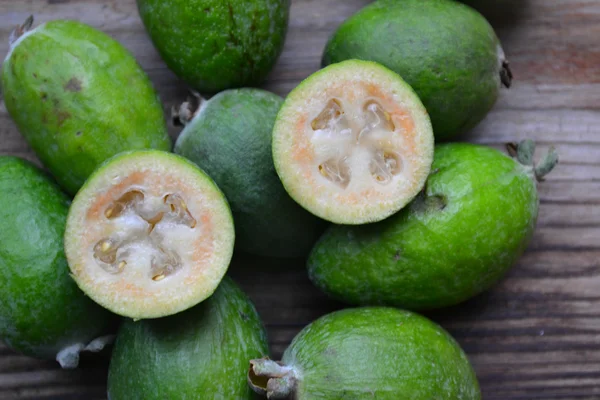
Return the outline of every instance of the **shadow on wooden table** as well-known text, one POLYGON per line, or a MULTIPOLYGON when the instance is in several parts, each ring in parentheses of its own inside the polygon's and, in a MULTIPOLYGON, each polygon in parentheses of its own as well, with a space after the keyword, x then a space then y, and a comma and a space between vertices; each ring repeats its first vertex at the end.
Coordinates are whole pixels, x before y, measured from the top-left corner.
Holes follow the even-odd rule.
POLYGON ((491 24, 496 28, 504 28, 519 23, 528 13, 531 7, 529 0, 463 0, 464 3, 469 5, 477 10, 486 17, 491 24))

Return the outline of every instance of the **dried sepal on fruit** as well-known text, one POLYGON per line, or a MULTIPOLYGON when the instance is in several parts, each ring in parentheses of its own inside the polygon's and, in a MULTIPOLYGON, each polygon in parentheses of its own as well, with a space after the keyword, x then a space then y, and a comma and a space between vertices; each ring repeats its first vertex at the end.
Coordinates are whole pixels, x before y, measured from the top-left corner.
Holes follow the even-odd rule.
POLYGON ((251 360, 248 373, 248 385, 257 393, 269 399, 319 400, 340 399, 429 400, 434 398, 441 400, 480 400, 481 396, 476 376, 464 352, 448 333, 437 325, 423 317, 403 310, 379 307, 340 310, 322 317, 311 323, 298 334, 284 353, 280 363, 264 358, 251 360))

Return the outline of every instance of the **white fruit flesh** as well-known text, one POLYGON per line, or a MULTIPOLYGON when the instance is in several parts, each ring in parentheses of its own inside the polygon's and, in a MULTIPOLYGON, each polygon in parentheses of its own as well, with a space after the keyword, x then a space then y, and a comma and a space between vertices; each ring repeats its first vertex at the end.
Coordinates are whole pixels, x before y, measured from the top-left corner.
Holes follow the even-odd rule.
POLYGON ((382 220, 406 205, 423 187, 432 163, 434 142, 430 120, 421 102, 408 85, 396 74, 375 63, 353 60, 329 66, 308 78, 288 96, 278 116, 273 135, 273 154, 277 171, 288 193, 301 205, 316 215, 335 223, 358 224, 382 220))
POLYGON ((234 232, 232 218, 226 201, 217 187, 201 170, 177 156, 157 151, 141 151, 117 157, 93 175, 76 197, 69 213, 65 238, 65 248, 74 279, 92 299, 115 313, 137 319, 161 317, 187 309, 211 295, 227 270, 233 251, 234 232))

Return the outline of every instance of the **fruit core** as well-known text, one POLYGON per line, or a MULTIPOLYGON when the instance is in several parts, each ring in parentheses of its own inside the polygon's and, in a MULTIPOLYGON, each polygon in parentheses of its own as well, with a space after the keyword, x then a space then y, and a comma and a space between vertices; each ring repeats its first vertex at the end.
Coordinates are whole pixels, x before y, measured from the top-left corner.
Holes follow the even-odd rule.
POLYGON ((96 242, 91 251, 98 266, 108 273, 116 275, 121 273, 132 264, 138 265, 145 260, 148 266, 148 278, 156 282, 160 281, 178 272, 183 267, 183 263, 171 240, 167 240, 168 235, 176 235, 180 239, 185 239, 186 233, 200 229, 198 219, 190 212, 182 195, 175 193, 166 193, 161 196, 156 196, 137 189, 133 189, 126 192, 116 200, 108 204, 103 211, 100 224, 105 224, 112 233, 96 242))
POLYGON ((403 124, 396 124, 389 111, 376 99, 369 99, 357 104, 341 97, 330 99, 322 110, 310 123, 309 136, 315 152, 315 158, 319 175, 343 190, 347 188, 353 179, 371 181, 383 186, 390 184, 404 169, 403 157, 398 150, 398 138, 404 136, 406 128, 403 124))

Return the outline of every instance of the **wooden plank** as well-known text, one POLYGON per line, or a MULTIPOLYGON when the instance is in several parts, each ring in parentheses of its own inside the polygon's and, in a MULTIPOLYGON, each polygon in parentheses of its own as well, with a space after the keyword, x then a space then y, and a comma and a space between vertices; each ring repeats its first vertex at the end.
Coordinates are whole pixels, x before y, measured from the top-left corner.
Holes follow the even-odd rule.
MULTIPOLYGON (((516 77, 513 89, 503 91, 493 111, 475 130, 461 139, 500 148, 507 142, 530 138, 538 141, 540 154, 553 144, 560 152, 561 164, 539 188, 541 202, 538 229, 528 250, 502 281, 491 290, 459 306, 426 314, 450 331, 469 354, 479 377, 486 400, 600 400, 600 247, 600 42, 600 0, 507 0, 500 2, 479 1, 483 11, 497 29, 516 77)), ((39 22, 60 18, 78 19, 102 29, 130 49, 151 78, 164 102, 165 112, 186 97, 186 88, 166 67, 150 43, 139 19, 134 1, 108 0, 0 0, 0 54, 7 52, 7 36, 12 28, 33 12, 39 22)), ((279 357, 294 335, 308 323, 323 314, 344 307, 317 290, 307 279, 303 260, 261 260, 253 258, 234 262, 231 273, 253 299, 268 328, 273 356, 279 357)), ((322 49, 332 31, 348 16, 371 1, 367 0, 293 0, 289 33, 284 52, 264 87, 284 96, 304 78, 319 68, 322 49)), ((16 354, 6 347, 0 347, 0 399, 105 399, 106 359, 85 358, 82 370, 61 372, 53 362, 35 360, 16 354)), ((13 154, 33 160, 34 156, 0 103, 0 154, 13 154)), ((172 137, 177 137, 178 129, 171 128, 172 137)))

